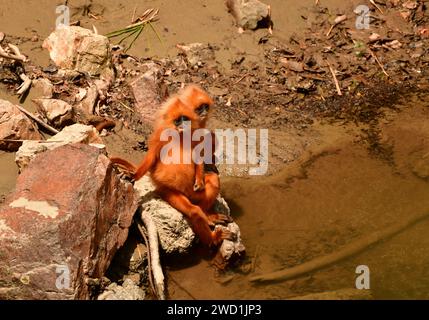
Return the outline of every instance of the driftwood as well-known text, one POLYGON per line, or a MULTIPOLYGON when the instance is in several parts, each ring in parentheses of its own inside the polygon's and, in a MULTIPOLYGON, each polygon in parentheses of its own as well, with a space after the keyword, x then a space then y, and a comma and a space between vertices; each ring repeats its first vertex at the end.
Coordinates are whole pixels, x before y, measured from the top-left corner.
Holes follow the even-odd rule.
POLYGON ((340 289, 340 290, 316 293, 300 296, 290 298, 289 300, 373 300, 372 294, 370 290, 362 290, 351 288, 340 289))
POLYGON ((165 294, 164 277, 161 265, 160 263, 159 250, 158 234, 155 223, 153 222, 152 218, 148 213, 142 212, 141 218, 146 228, 148 236, 148 248, 149 252, 148 259, 153 276, 154 280, 154 284, 158 298, 161 300, 165 300, 165 294))
POLYGON ((307 274, 327 267, 361 252, 373 245, 381 241, 388 239, 415 224, 425 219, 429 218, 429 212, 409 218, 383 229, 362 237, 347 245, 335 252, 325 256, 317 258, 313 260, 294 267, 266 274, 252 277, 250 281, 255 283, 262 282, 284 281, 300 277, 307 274))

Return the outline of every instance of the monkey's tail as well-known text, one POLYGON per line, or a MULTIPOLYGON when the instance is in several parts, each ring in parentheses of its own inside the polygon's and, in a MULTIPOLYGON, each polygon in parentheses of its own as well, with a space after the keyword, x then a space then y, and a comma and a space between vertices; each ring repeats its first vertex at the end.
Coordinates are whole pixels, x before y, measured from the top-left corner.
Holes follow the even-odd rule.
POLYGON ((113 164, 117 165, 122 168, 127 170, 134 174, 136 173, 137 169, 137 168, 135 165, 128 161, 121 158, 115 157, 111 157, 110 160, 112 163, 113 164))

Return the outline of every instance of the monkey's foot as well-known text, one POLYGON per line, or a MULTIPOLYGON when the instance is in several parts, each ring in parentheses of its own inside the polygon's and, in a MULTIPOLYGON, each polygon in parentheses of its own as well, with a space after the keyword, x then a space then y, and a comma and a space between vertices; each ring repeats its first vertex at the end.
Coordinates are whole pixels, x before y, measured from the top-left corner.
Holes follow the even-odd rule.
POLYGON ((223 228, 219 228, 212 232, 212 245, 215 246, 219 246, 222 242, 224 240, 233 240, 233 234, 228 230, 224 230, 223 228))

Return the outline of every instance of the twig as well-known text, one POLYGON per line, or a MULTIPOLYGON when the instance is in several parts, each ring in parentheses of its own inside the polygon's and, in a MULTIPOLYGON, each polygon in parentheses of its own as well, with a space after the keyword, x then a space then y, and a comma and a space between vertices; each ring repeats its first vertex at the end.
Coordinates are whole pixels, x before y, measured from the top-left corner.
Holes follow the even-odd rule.
POLYGON ((149 241, 147 235, 145 231, 140 224, 139 220, 138 222, 137 220, 137 227, 139 230, 143 238, 149 254, 148 255, 148 275, 150 286, 155 296, 159 299, 156 288, 155 288, 153 276, 151 258, 150 252, 150 248, 149 241))
POLYGON ((326 35, 328 38, 330 34, 334 28, 336 26, 347 19, 347 16, 345 15, 340 15, 342 16, 338 16, 335 20, 333 26, 332 24, 326 35))
POLYGON ((160 300, 165 300, 165 294, 164 277, 161 265, 160 263, 159 252, 158 235, 155 223, 153 221, 151 216, 147 212, 142 212, 141 217, 148 233, 149 243, 149 249, 150 247, 149 253, 151 257, 152 272, 154 277, 155 285, 160 300))
POLYGON ((339 83, 335 74, 335 72, 327 60, 326 62, 327 64, 333 77, 334 82, 336 87, 337 93, 339 96, 343 96, 342 95, 341 89, 339 83))
POLYGON ((134 110, 126 105, 126 104, 120 101, 118 101, 121 105, 133 113, 134 113, 134 110))
POLYGON ((58 134, 59 132, 58 130, 45 123, 30 112, 18 105, 15 106, 19 109, 19 110, 25 114, 30 118, 43 127, 48 130, 55 134, 58 134))
POLYGON ((294 267, 267 274, 253 277, 249 280, 252 282, 262 282, 283 281, 300 277, 304 275, 327 267, 361 252, 373 245, 381 241, 386 240, 401 232, 419 222, 429 218, 429 212, 412 217, 400 222, 392 225, 381 230, 376 231, 368 235, 361 237, 353 242, 346 245, 338 251, 294 267))
POLYGON ((137 11, 137 5, 135 5, 131 21, 131 23, 134 23, 135 19, 136 9, 137 11))
POLYGON ((368 50, 371 55, 375 60, 382 70, 383 73, 388 77, 389 77, 389 75, 385 70, 383 66, 380 62, 376 55, 374 53, 369 47, 368 50))
POLYGON ((384 14, 380 7, 376 4, 374 0, 369 0, 371 4, 373 4, 376 8, 381 14, 384 14))
POLYGON ((248 73, 246 74, 241 77, 239 77, 241 78, 237 80, 234 84, 235 85, 239 83, 243 80, 248 76, 250 75, 248 73))

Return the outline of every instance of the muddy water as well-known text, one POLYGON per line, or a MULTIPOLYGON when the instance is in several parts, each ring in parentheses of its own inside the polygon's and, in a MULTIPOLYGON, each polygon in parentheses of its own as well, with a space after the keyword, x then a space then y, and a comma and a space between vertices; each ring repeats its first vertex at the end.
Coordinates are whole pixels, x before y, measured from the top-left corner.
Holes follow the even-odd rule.
POLYGON ((429 148, 429 127, 425 120, 429 114, 429 96, 424 101, 416 99, 414 104, 405 108, 399 115, 389 114, 382 125, 382 140, 391 144, 393 149, 393 164, 372 156, 364 146, 351 141, 313 155, 298 169, 290 167, 271 177, 263 179, 242 179, 223 177, 222 192, 229 202, 234 216, 241 228, 244 241, 247 247, 250 270, 235 270, 222 275, 214 272, 209 258, 198 260, 184 268, 182 262, 170 268, 170 293, 172 298, 188 299, 192 296, 199 299, 282 299, 303 294, 355 287, 355 270, 358 265, 367 265, 371 273, 371 289, 376 299, 405 298, 418 298, 429 299, 429 240, 426 235, 429 230, 429 219, 366 251, 334 266, 298 279, 270 285, 253 285, 248 281, 251 276, 270 272, 293 266, 334 251, 358 237, 380 229, 407 217, 429 211, 429 182, 413 174, 413 155, 429 148))

